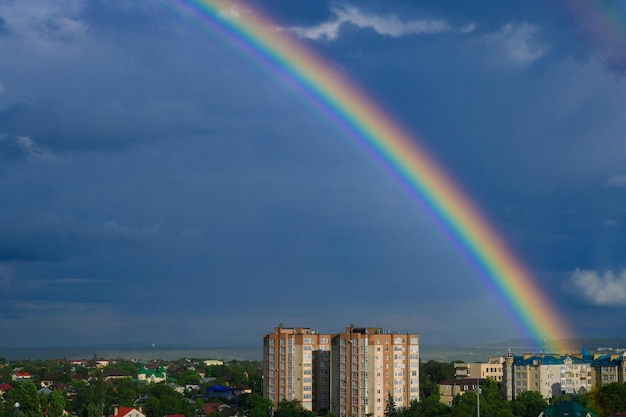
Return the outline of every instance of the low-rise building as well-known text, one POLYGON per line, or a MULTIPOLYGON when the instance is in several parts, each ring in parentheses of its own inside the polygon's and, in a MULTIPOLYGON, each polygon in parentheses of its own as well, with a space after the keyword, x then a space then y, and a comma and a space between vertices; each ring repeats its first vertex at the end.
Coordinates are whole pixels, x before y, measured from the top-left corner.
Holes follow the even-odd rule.
POLYGON ((504 357, 491 357, 487 362, 469 363, 454 363, 455 374, 455 378, 467 378, 474 379, 478 378, 487 379, 491 379, 498 382, 502 381, 504 357))
POLYGON ((164 367, 160 366, 156 369, 147 369, 142 365, 138 373, 138 381, 146 381, 150 383, 154 383, 165 382, 167 378, 167 374, 164 367))
POLYGON ((479 379, 467 378, 455 378, 457 379, 444 380, 439 383, 439 387, 440 401, 446 405, 451 406, 454 399, 457 395, 462 395, 468 392, 476 392, 477 388, 481 381, 479 379))

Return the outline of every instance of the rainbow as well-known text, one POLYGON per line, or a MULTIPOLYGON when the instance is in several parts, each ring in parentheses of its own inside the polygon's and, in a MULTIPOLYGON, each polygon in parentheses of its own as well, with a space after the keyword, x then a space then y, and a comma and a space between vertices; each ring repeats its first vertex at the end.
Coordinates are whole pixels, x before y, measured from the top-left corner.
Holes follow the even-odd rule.
POLYGON ((544 343, 549 352, 566 353, 567 347, 562 343, 571 336, 567 325, 537 285, 530 273, 511 251, 473 204, 426 152, 395 122, 370 99, 330 66, 287 33, 278 29, 278 25, 243 3, 230 0, 170 0, 177 10, 185 13, 224 34, 275 70, 286 74, 334 119, 382 158, 417 195, 423 200, 479 267, 482 273, 500 296, 519 327, 529 336, 544 343))

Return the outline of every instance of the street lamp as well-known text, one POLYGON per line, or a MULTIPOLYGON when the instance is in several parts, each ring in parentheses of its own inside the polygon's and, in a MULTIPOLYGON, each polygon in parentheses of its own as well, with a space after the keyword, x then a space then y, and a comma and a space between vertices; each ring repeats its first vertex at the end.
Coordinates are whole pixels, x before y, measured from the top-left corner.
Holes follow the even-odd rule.
POLYGON ((19 417, 19 409, 20 405, 19 402, 15 402, 14 406, 16 410, 16 417, 19 417))
POLYGON ((477 398, 477 417, 480 417, 480 378, 477 378, 476 392, 477 398))

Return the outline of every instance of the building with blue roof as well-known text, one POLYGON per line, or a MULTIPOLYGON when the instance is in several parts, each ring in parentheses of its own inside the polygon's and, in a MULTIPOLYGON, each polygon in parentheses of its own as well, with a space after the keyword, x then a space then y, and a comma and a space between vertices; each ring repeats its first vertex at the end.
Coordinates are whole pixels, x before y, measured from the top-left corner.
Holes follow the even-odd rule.
POLYGON ((614 382, 626 382, 626 353, 619 355, 591 355, 584 346, 579 354, 564 355, 543 353, 539 354, 527 354, 516 356, 510 353, 505 358, 505 363, 503 369, 502 392, 505 399, 514 400, 522 393, 528 391, 540 392, 547 399, 564 394, 578 394, 587 392, 594 386, 598 384, 605 385, 614 382))

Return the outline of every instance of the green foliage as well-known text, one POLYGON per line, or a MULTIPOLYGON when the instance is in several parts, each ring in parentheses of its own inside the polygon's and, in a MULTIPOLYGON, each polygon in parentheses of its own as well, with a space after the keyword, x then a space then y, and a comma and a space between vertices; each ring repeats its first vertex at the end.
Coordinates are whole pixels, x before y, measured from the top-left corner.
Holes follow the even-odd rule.
POLYGON ((315 417, 315 414, 311 411, 304 409, 301 404, 298 400, 281 400, 278 404, 278 406, 274 413, 274 417, 315 417))
POLYGON ((617 412, 626 410, 626 384, 614 382, 607 385, 594 387, 589 394, 589 406, 590 410, 596 413, 600 417, 604 417, 613 414, 617 412))
POLYGON ((178 376, 176 380, 178 384, 183 386, 188 385, 198 385, 202 382, 200 376, 196 371, 192 370, 187 370, 178 376))
POLYGON ((88 410, 87 408, 89 404, 93 404, 93 390, 91 386, 84 382, 79 380, 72 380, 70 389, 73 394, 73 398, 68 405, 68 411, 73 414, 75 413, 80 417, 88 417, 88 410))
POLYGON ((270 417, 272 412, 273 402, 269 399, 256 394, 252 394, 245 397, 243 405, 245 409, 249 410, 247 414, 250 417, 270 417))
POLYGON ((530 391, 526 391, 517 396, 516 400, 511 402, 511 409, 514 415, 518 417, 537 417, 541 412, 544 409, 548 406, 548 403, 539 392, 530 391))
MULTIPOLYGON (((133 406, 134 402, 137 398, 139 393, 139 386, 137 381, 130 378, 120 378, 112 382, 112 390, 108 393, 110 402, 115 402, 121 406, 133 406)), ((99 404, 95 401, 96 405, 99 404)))
POLYGON ((437 395, 433 395, 422 399, 422 401, 411 401, 409 408, 403 411, 402 417, 435 417, 446 416, 449 412, 450 408, 441 402, 438 392, 437 395))
POLYGON ((34 383, 30 381, 20 383, 16 386, 14 391, 11 392, 12 396, 10 403, 13 404, 19 403, 19 407, 15 408, 19 410, 19 417, 43 417, 43 412, 39 396, 37 390, 37 388, 34 383))
POLYGON ((206 372, 206 377, 215 377, 218 384, 242 385, 251 386, 255 391, 260 392, 262 384, 261 371, 261 363, 258 361, 242 361, 234 360, 224 365, 212 365, 207 367, 206 372))
POLYGON ((445 363, 447 362, 438 362, 430 359, 427 363, 420 365, 420 382, 423 383, 427 381, 432 381, 438 383, 444 380, 454 378, 454 362, 445 363))
POLYGON ((104 370, 117 370, 128 374, 134 377, 136 377, 139 371, 141 365, 135 361, 119 359, 115 361, 115 362, 104 367, 104 370))
POLYGON ((389 393, 386 403, 385 411, 384 413, 385 417, 402 417, 402 412, 396 405, 392 395, 390 394, 389 393))
POLYGON ((170 414, 178 414, 183 413, 183 405, 184 397, 172 388, 166 385, 153 383, 148 385, 147 393, 148 397, 143 406, 143 410, 146 415, 150 417, 161 417, 170 414))
POLYGON ((50 417, 62 417, 63 413, 65 409, 66 403, 65 397, 62 392, 58 390, 54 390, 48 395, 44 397, 42 406, 47 410, 47 415, 50 417))

